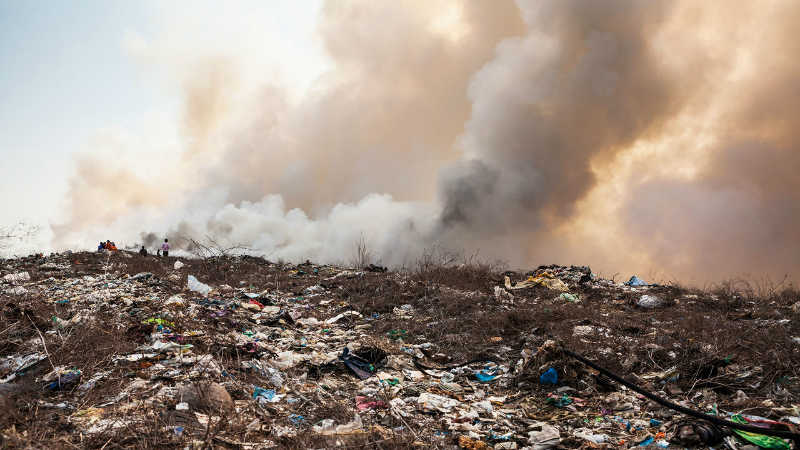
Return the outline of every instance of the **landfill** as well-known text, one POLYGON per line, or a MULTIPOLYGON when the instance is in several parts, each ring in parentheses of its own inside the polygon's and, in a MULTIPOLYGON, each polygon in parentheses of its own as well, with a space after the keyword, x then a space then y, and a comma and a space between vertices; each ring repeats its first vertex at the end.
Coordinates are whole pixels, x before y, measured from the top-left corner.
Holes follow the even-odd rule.
POLYGON ((703 290, 648 282, 634 276, 627 283, 601 278, 586 267, 543 266, 534 270, 513 272, 478 263, 430 265, 394 270, 276 262, 249 256, 228 256, 202 259, 144 256, 125 251, 39 255, 0 261, 0 445, 4 448, 438 448, 491 449, 608 448, 797 448, 797 443, 773 432, 796 433, 800 422, 800 294, 791 287, 759 292, 728 285, 703 290), (700 414, 700 418, 682 413, 614 380, 610 373, 639 390, 700 414), (713 424, 708 417, 764 429, 762 434, 713 424), (577 354, 609 373, 591 367, 570 354, 577 354))

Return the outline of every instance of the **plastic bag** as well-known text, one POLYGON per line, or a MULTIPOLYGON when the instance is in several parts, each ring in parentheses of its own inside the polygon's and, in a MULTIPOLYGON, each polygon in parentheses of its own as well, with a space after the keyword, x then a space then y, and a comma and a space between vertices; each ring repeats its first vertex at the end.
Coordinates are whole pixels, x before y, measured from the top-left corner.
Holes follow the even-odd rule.
POLYGON ((193 275, 188 275, 187 281, 188 287, 191 291, 197 292, 204 296, 208 296, 208 295, 211 290, 210 286, 200 282, 193 275))

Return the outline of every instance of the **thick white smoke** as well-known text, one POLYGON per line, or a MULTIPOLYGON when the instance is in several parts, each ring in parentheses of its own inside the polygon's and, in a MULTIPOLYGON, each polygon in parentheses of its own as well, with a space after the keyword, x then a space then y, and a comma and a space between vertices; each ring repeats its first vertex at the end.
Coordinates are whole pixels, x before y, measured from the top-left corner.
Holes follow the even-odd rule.
POLYGON ((800 218, 792 203, 797 179, 790 171, 772 169, 796 158, 796 63, 792 31, 800 22, 800 9, 793 2, 738 3, 727 11, 689 1, 672 3, 625 0, 590 2, 564 0, 505 2, 331 2, 323 9, 319 28, 333 66, 299 102, 290 100, 280 86, 266 85, 259 96, 241 99, 237 75, 215 58, 185 84, 184 153, 181 162, 150 176, 120 170, 100 176, 84 161, 71 185, 69 218, 56 228, 56 246, 92 245, 99 238, 138 243, 143 232, 163 236, 213 237, 229 245, 241 244, 271 258, 341 262, 351 258, 356 240, 365 235, 377 259, 392 266, 409 262, 425 248, 437 244, 523 265, 555 262, 589 264, 609 274, 622 271, 706 280, 747 272, 797 272, 796 247, 800 218), (108 201, 115 207, 98 212, 90 205, 108 201))

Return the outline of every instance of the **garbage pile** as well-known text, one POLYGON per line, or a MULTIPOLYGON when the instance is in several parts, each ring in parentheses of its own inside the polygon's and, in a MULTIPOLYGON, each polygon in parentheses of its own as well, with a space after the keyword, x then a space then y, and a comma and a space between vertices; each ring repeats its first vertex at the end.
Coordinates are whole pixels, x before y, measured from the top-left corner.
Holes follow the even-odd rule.
POLYGON ((277 263, 246 256, 200 260, 152 257, 120 251, 113 253, 65 253, 0 261, 0 444, 4 447, 246 448, 417 447, 481 449, 614 448, 792 448, 797 443, 769 434, 774 431, 795 432, 800 420, 800 328, 797 290, 785 289, 758 297, 729 288, 707 291, 649 283, 635 275, 626 283, 600 278, 587 267, 544 266, 528 273, 504 272, 482 265, 427 266, 401 273, 371 265, 363 270, 326 265, 277 263), (678 412, 614 381, 608 372, 660 398, 698 413, 763 429, 763 433, 736 430, 678 412), (602 373, 568 354, 578 354, 608 371, 602 373))

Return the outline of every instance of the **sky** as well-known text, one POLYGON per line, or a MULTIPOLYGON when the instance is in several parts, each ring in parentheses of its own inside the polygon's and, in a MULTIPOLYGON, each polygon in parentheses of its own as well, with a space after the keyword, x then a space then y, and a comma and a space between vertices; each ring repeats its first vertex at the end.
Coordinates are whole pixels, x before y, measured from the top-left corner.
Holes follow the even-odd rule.
POLYGON ((228 63, 247 67, 239 70, 252 78, 243 82, 278 80, 299 96, 327 65, 314 31, 321 4, 317 1, 239 1, 220 8, 219 2, 97 1, 52 1, 0 1, 0 112, 0 193, 4 207, 0 212, 0 224, 12 224, 21 220, 41 225, 46 235, 48 223, 59 219, 76 155, 94 153, 115 161, 122 157, 129 167, 137 167, 138 162, 163 160, 165 164, 175 164, 180 152, 181 85, 188 77, 192 61, 224 55, 228 63))

